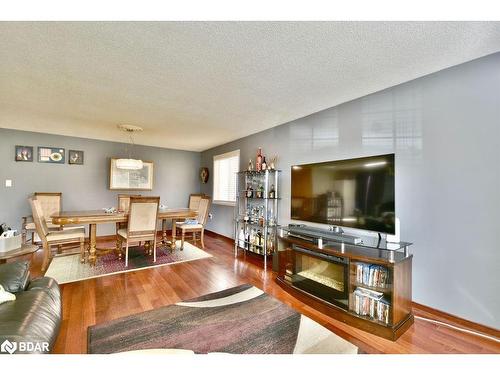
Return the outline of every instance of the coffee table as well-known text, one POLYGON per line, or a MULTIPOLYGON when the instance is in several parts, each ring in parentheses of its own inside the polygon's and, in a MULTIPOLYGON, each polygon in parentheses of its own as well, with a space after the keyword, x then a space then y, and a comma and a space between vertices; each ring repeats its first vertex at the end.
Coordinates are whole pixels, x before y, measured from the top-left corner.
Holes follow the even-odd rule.
POLYGON ((20 248, 15 249, 5 252, 0 252, 0 264, 6 263, 8 259, 14 258, 15 257, 22 256, 30 254, 32 254, 38 250, 38 246, 34 245, 27 244, 23 244, 20 248))

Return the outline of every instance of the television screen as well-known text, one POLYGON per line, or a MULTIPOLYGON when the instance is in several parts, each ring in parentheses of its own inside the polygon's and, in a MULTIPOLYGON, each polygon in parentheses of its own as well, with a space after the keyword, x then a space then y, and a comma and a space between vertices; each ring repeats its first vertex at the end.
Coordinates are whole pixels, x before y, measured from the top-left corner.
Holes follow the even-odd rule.
POLYGON ((394 154, 376 156, 292 166, 291 177, 291 219, 332 225, 349 227, 391 234, 395 234, 395 171, 394 154))

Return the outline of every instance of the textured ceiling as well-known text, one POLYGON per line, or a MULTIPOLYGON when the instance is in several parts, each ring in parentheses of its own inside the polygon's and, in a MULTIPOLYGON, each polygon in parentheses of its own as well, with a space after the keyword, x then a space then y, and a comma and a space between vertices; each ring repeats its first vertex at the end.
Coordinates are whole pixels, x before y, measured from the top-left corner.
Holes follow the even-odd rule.
POLYGON ((117 130, 116 125, 122 123, 140 125, 146 130, 137 136, 136 143, 171 148, 200 151, 283 123, 370 93, 479 57, 500 51, 500 22, 108 22, 0 22, 0 127, 109 140, 125 141, 126 137, 117 130))

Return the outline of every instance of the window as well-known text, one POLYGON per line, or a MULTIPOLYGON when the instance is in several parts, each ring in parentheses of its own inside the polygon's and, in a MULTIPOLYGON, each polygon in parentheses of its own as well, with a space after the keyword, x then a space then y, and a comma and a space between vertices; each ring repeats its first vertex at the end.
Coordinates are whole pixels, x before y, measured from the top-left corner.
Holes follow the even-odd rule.
POLYGON ((236 180, 240 162, 240 151, 236 150, 228 153, 214 156, 214 164, 213 168, 214 172, 213 185, 213 203, 216 204, 235 205, 236 199, 236 180))

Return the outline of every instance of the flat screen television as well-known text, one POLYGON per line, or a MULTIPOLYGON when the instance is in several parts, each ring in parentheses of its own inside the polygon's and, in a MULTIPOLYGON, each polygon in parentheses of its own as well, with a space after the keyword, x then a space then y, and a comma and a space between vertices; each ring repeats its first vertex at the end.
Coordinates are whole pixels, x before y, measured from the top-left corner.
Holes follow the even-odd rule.
POLYGON ((390 154, 310 164, 292 166, 291 175, 291 219, 303 221, 348 227, 391 234, 395 234, 395 154, 390 154))

